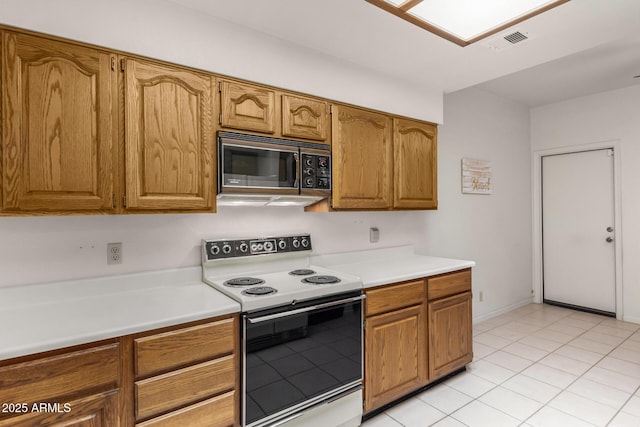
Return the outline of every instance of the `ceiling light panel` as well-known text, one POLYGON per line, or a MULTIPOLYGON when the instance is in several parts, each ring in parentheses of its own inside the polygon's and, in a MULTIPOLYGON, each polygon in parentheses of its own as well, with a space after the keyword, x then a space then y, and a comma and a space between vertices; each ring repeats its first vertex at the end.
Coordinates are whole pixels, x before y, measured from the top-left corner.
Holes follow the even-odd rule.
POLYGON ((393 14, 461 46, 465 46, 553 8, 570 0, 443 0, 365 0, 393 14))

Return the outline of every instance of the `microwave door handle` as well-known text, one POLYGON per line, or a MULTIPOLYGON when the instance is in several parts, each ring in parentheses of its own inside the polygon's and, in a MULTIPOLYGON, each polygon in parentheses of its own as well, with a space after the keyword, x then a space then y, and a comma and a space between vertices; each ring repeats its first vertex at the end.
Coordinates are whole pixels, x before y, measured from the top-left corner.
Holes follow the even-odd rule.
POLYGON ((294 155, 295 167, 295 177, 293 185, 294 189, 299 187, 298 180, 299 182, 300 172, 300 167, 299 154, 294 152, 293 157, 294 155))

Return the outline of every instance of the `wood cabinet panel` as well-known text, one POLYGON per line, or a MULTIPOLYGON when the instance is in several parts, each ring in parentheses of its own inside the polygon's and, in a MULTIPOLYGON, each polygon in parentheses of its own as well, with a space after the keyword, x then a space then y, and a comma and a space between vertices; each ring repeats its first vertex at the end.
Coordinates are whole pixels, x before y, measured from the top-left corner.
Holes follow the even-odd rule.
POLYGON ((290 95, 282 95, 282 135, 288 137, 304 138, 322 141, 327 139, 329 123, 328 118, 328 103, 324 101, 290 95))
POLYGON ((415 306, 380 315, 367 318, 365 330, 365 412, 369 412, 406 394, 426 384, 427 378, 426 308, 425 303, 415 306))
POLYGON ((428 303, 429 327, 429 378, 433 380, 448 374, 464 366, 472 361, 472 343, 471 292, 465 293, 428 303))
POLYGON ((410 120, 394 118, 394 195, 393 208, 437 209, 437 146, 436 140, 437 130, 436 125, 410 120))
POLYGON ((125 72, 125 144, 127 209, 150 209, 203 210, 214 211, 216 168, 212 116, 212 76, 187 70, 133 59, 126 59, 125 72))
POLYGON ((116 57, 108 52, 7 31, 2 34, 2 135, 2 165, 3 209, 11 211, 93 211, 113 209, 114 181, 117 169, 117 74, 112 67, 116 57))
POLYGON ((393 164, 392 141, 392 119, 386 115, 341 105, 332 105, 332 169, 333 183, 332 208, 345 209, 386 209, 392 206, 392 182, 393 164))
POLYGON ((220 125, 224 127, 269 133, 275 133, 275 91, 265 88, 248 84, 223 80, 219 82, 220 88, 220 98, 221 106, 220 125))
POLYGON ((234 356, 230 355, 211 361, 192 366, 148 379, 136 382, 135 386, 136 404, 136 419, 140 420, 154 416, 225 391, 232 390, 236 384, 236 372, 234 360, 234 356))
POLYGON ((235 333, 234 319, 230 318, 219 321, 140 338, 134 340, 136 372, 136 378, 148 376, 232 353, 235 345, 235 333))
POLYGON ((0 402, 12 402, 29 403, 47 401, 62 396, 74 396, 88 390, 101 391, 117 388, 119 383, 119 345, 114 343, 30 361, 0 367, 0 402))
POLYGON ((428 278, 427 293, 429 301, 451 295, 471 291, 471 268, 459 271, 445 274, 428 278))
POLYGON ((69 427, 118 427, 122 425, 118 416, 118 393, 116 389, 111 391, 68 402, 68 413, 62 403, 59 411, 51 411, 33 412, 8 419, 2 419, 2 414, 0 414, 0 427, 32 427, 36 426, 69 427))
POLYGON ((235 414, 234 408, 236 397, 236 391, 232 391, 204 401, 142 423, 136 424, 136 427, 228 427, 234 426, 235 414))
POLYGON ((366 315, 370 316, 399 309, 401 308, 423 303, 425 300, 425 280, 419 280, 401 284, 396 284, 386 287, 378 288, 365 291, 367 297, 366 310, 366 315))

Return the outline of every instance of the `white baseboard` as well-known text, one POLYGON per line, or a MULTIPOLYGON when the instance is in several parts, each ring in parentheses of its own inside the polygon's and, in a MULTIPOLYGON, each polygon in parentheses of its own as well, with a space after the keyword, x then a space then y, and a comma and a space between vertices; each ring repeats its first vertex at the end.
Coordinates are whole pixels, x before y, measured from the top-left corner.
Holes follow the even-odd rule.
POLYGON ((632 322, 630 323, 640 324, 640 318, 636 317, 627 316, 623 316, 623 320, 626 322, 632 322))
POLYGON ((534 302, 532 297, 528 297, 513 304, 497 309, 485 314, 478 316, 474 316, 471 323, 475 324, 494 317, 508 312, 515 309, 529 304, 534 302))

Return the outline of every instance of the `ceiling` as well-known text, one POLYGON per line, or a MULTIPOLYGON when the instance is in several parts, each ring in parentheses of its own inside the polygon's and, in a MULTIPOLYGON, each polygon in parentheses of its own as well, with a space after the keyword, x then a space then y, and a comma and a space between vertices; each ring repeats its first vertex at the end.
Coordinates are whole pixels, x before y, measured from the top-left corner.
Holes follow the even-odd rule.
POLYGON ((494 36, 466 47, 461 47, 425 31, 362 0, 169 0, 175 3, 365 67, 417 86, 440 90, 447 93, 475 86, 531 106, 539 105, 607 90, 640 84, 640 78, 632 78, 640 73, 640 0, 572 0, 543 14, 536 16, 494 36), (502 36, 518 31, 529 36, 528 40, 512 45, 503 41, 502 36))

